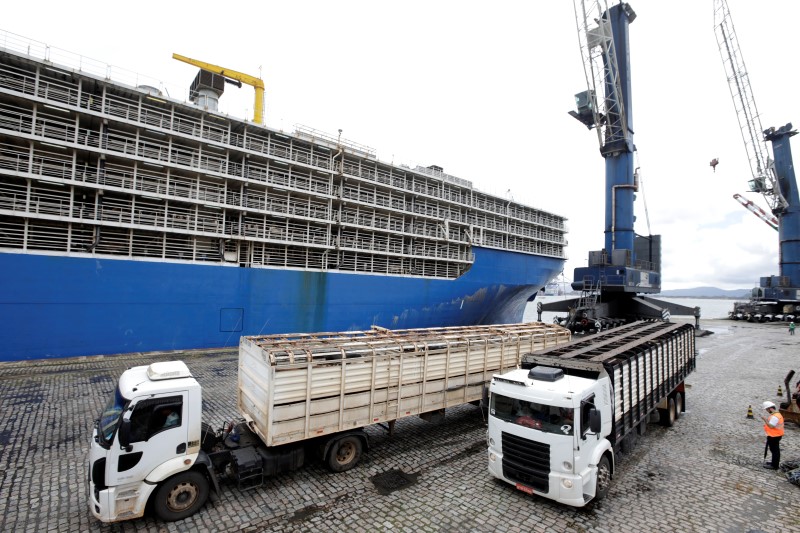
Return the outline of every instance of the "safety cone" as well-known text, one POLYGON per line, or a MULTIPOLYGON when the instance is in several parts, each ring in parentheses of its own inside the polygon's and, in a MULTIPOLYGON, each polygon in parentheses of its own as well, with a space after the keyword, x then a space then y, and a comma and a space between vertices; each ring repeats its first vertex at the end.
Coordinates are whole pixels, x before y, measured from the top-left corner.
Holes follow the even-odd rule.
POLYGON ((777 393, 778 396, 782 396, 783 394, 781 385, 779 385, 777 393))
POLYGON ((749 419, 753 419, 754 417, 754 416, 751 404, 750 406, 749 404, 746 418, 749 419))

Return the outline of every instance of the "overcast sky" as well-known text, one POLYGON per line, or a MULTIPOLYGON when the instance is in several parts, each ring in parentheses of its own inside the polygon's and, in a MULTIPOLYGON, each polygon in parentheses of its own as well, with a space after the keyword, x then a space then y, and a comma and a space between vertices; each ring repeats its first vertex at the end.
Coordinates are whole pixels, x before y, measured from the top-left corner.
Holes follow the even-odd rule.
MULTIPOLYGON (((191 2, 10 2, 5 5, 1 29, 162 81, 172 97, 184 97, 197 69, 170 58, 174 52, 262 77, 266 87, 266 123, 292 132, 296 123, 309 126, 375 148, 379 159, 398 163, 442 166, 447 173, 472 181, 476 188, 505 196, 509 190, 514 200, 568 217, 569 243, 565 275, 571 280, 574 267, 586 265, 589 250, 600 250, 604 243, 604 164, 595 135, 566 113, 574 107, 574 94, 586 89, 572 3, 567 0, 533 1, 278 1, 203 3, 191 2)), ((763 197, 746 191, 751 174, 713 29, 713 0, 630 1, 637 16, 630 29, 633 121, 642 186, 635 205, 637 234, 662 234, 662 289, 713 286, 729 289, 753 287, 761 276, 778 274, 778 234, 732 198, 738 192, 765 208, 763 197), (719 157, 716 173, 708 164, 719 157)), ((796 60, 800 3, 795 0, 728 0, 763 127, 800 123, 800 77, 796 60)), ((238 117, 252 117, 253 89, 228 86, 220 107, 238 117)))

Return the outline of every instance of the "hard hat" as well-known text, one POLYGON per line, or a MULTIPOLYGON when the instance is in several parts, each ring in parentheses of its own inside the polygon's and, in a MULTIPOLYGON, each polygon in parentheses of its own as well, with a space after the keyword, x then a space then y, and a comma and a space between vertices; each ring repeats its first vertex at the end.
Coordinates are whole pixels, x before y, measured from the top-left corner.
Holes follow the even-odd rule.
POLYGON ((776 406, 773 402, 767 401, 766 401, 762 403, 762 409, 767 410, 765 409, 774 408, 772 409, 776 408, 776 406))

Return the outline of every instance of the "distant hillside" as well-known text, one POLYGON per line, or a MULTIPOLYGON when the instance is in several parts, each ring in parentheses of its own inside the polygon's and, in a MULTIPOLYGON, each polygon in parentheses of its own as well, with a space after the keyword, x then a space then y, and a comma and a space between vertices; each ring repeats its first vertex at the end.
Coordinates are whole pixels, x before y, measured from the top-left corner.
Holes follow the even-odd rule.
POLYGON ((666 297, 681 297, 704 298, 729 298, 733 299, 748 298, 751 291, 748 289, 738 289, 726 290, 713 287, 697 287, 696 288, 669 290, 662 290, 660 295, 666 297))

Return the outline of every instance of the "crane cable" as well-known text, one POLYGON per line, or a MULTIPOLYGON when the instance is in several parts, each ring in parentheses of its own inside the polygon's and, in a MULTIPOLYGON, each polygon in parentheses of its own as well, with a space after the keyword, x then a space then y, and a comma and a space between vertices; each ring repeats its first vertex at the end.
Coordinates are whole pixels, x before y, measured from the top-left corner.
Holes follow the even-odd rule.
POLYGON ((637 172, 641 167, 639 160, 639 154, 638 150, 634 152, 635 165, 635 169, 634 174, 639 176, 638 181, 638 185, 642 195, 642 199, 644 206, 645 215, 647 227, 648 235, 652 235, 650 227, 649 215, 647 207, 646 196, 643 185, 644 181, 641 175, 637 172))

